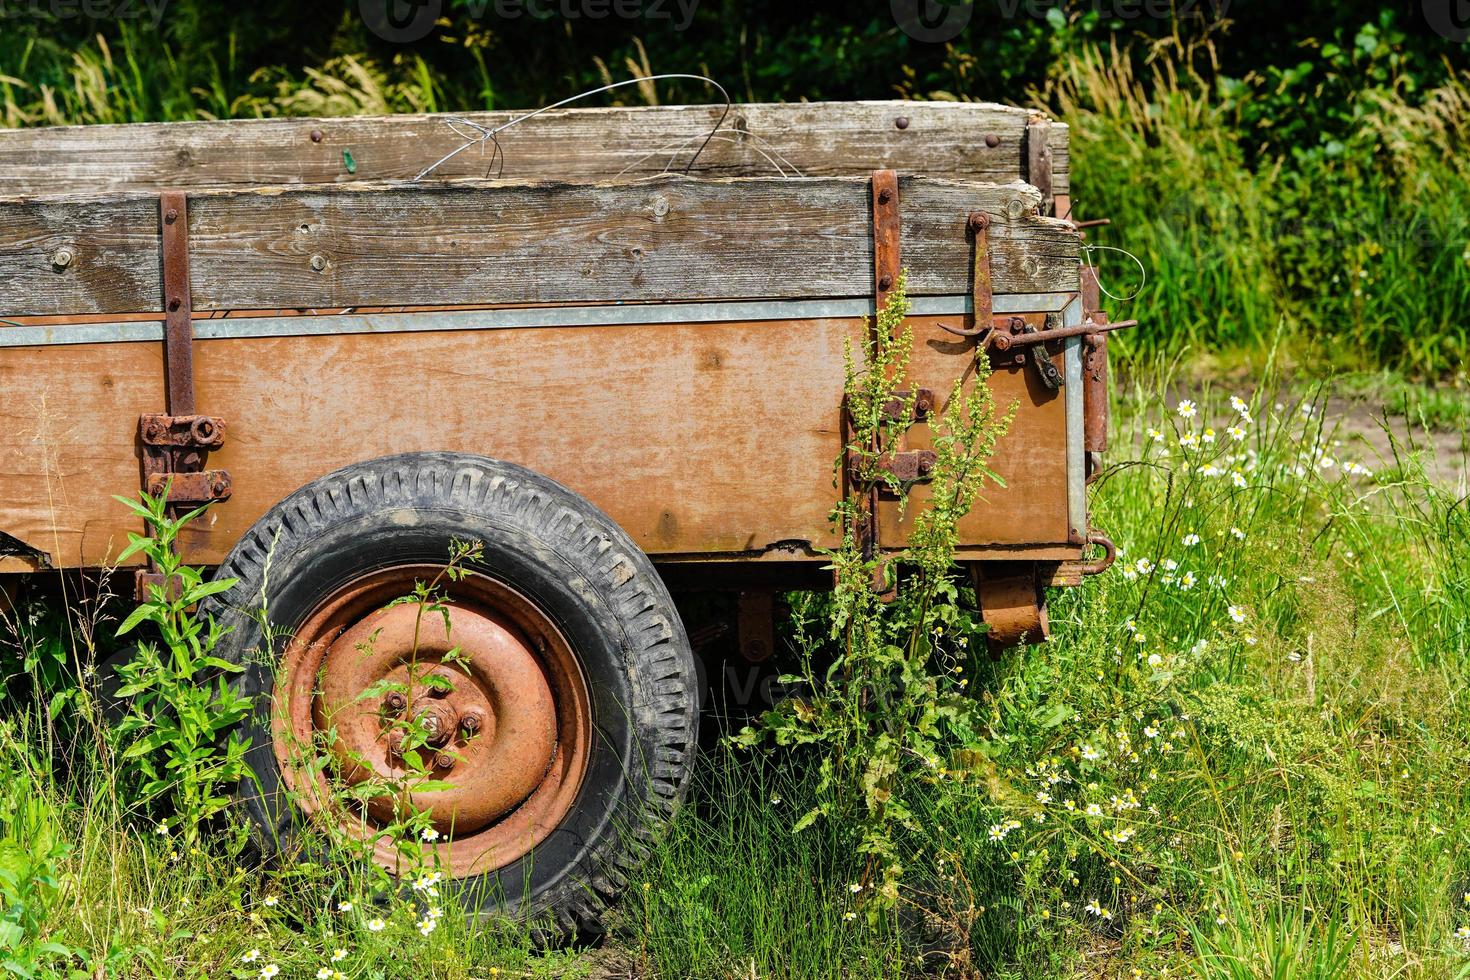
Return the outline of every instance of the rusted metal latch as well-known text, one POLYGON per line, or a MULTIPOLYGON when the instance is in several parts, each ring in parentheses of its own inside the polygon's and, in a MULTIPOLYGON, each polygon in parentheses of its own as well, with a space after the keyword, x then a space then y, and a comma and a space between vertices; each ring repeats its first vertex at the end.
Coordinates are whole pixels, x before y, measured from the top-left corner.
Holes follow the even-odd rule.
POLYGON ((194 506, 229 498, 231 491, 230 475, 224 470, 204 470, 207 454, 223 444, 226 423, 220 418, 195 414, 192 307, 189 253, 187 195, 173 190, 160 196, 165 322, 166 397, 169 414, 141 416, 139 432, 143 448, 143 490, 155 497, 166 493, 171 505, 194 506))
POLYGON ((197 415, 176 416, 157 414, 147 414, 140 417, 139 435, 143 448, 144 490, 152 497, 166 496, 170 505, 191 506, 229 498, 232 489, 229 474, 223 470, 205 470, 203 465, 209 451, 224 445, 225 423, 221 418, 197 415))

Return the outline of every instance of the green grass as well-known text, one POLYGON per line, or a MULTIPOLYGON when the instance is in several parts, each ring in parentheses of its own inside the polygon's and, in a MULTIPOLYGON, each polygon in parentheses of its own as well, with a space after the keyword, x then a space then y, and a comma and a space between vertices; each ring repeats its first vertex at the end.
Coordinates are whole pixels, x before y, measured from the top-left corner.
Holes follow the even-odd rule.
POLYGON ((1054 641, 1010 654, 971 674, 988 718, 984 764, 954 762, 918 796, 913 827, 900 832, 905 881, 897 908, 877 915, 852 888, 864 865, 844 827, 823 821, 793 836, 790 825, 810 806, 815 758, 714 751, 702 759, 689 805, 622 905, 615 932, 596 950, 538 951, 528 931, 510 925, 471 935, 450 916, 428 939, 416 934, 417 908, 384 904, 385 931, 366 930, 367 912, 336 911, 363 884, 343 868, 240 868, 228 845, 180 854, 174 839, 153 833, 158 814, 137 812, 118 799, 103 743, 85 702, 46 721, 47 691, 18 681, 0 735, 0 836, 23 848, 47 836, 21 830, 13 800, 42 800, 50 834, 66 848, 50 859, 37 938, 78 952, 113 976, 244 976, 250 949, 291 977, 312 977, 336 948, 348 949, 345 975, 463 977, 625 970, 656 977, 1114 976, 1295 977, 1459 977, 1470 963, 1470 950, 1454 932, 1469 923, 1470 753, 1470 516, 1453 492, 1428 482, 1415 458, 1375 458, 1366 445, 1336 438, 1331 421, 1300 411, 1301 393, 1258 389, 1243 440, 1227 432, 1238 417, 1219 390, 1194 396, 1196 416, 1180 418, 1173 380, 1135 385, 1122 401, 1113 459, 1125 461, 1095 491, 1096 520, 1125 548, 1118 569, 1053 598, 1054 641), (1184 450, 1180 445, 1209 428, 1215 443, 1184 450))

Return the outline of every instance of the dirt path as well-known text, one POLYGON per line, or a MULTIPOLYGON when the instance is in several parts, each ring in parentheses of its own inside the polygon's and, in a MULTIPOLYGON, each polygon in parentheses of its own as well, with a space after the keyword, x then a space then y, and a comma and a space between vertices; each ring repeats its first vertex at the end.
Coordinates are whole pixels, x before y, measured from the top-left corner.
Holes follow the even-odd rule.
POLYGON ((1386 414, 1381 398, 1333 395, 1325 405, 1329 428, 1337 427, 1337 437, 1347 446, 1362 446, 1363 464, 1376 471, 1393 467, 1396 460, 1415 455, 1422 460, 1427 475, 1437 484, 1464 495, 1470 487, 1470 431, 1430 429, 1411 423, 1401 415, 1386 414))

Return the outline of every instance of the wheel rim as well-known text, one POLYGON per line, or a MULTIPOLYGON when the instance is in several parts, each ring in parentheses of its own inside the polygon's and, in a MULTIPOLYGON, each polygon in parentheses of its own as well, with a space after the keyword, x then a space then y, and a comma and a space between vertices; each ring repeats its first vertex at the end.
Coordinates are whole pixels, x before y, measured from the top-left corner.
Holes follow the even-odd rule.
POLYGON ((451 877, 468 877, 499 869, 528 854, 570 813, 585 773, 592 735, 588 685, 569 644, 548 617, 520 592, 474 571, 439 585, 447 600, 422 609, 418 602, 391 604, 442 573, 441 565, 403 565, 371 573, 337 591, 310 614, 286 648, 273 706, 274 749, 287 783, 306 812, 372 844, 375 861, 395 871, 403 860, 397 842, 381 831, 409 806, 429 814, 440 840, 422 844, 451 877), (404 783, 414 771, 404 739, 407 719, 419 719, 429 741, 416 752, 430 779, 450 787, 415 790, 404 783), (400 791, 360 802, 351 798, 373 779, 400 791))

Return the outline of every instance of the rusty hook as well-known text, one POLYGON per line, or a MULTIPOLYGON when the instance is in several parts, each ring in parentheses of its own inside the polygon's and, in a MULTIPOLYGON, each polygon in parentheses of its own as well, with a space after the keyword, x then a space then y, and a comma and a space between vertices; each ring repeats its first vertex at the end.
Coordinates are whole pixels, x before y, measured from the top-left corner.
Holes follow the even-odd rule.
POLYGON ((1084 563, 1080 569, 1082 576, 1092 576, 1101 574, 1109 569, 1115 562, 1117 558, 1117 547, 1108 536, 1094 529, 1089 531, 1085 539, 1088 545, 1100 545, 1106 553, 1102 557, 1092 562, 1084 563))

